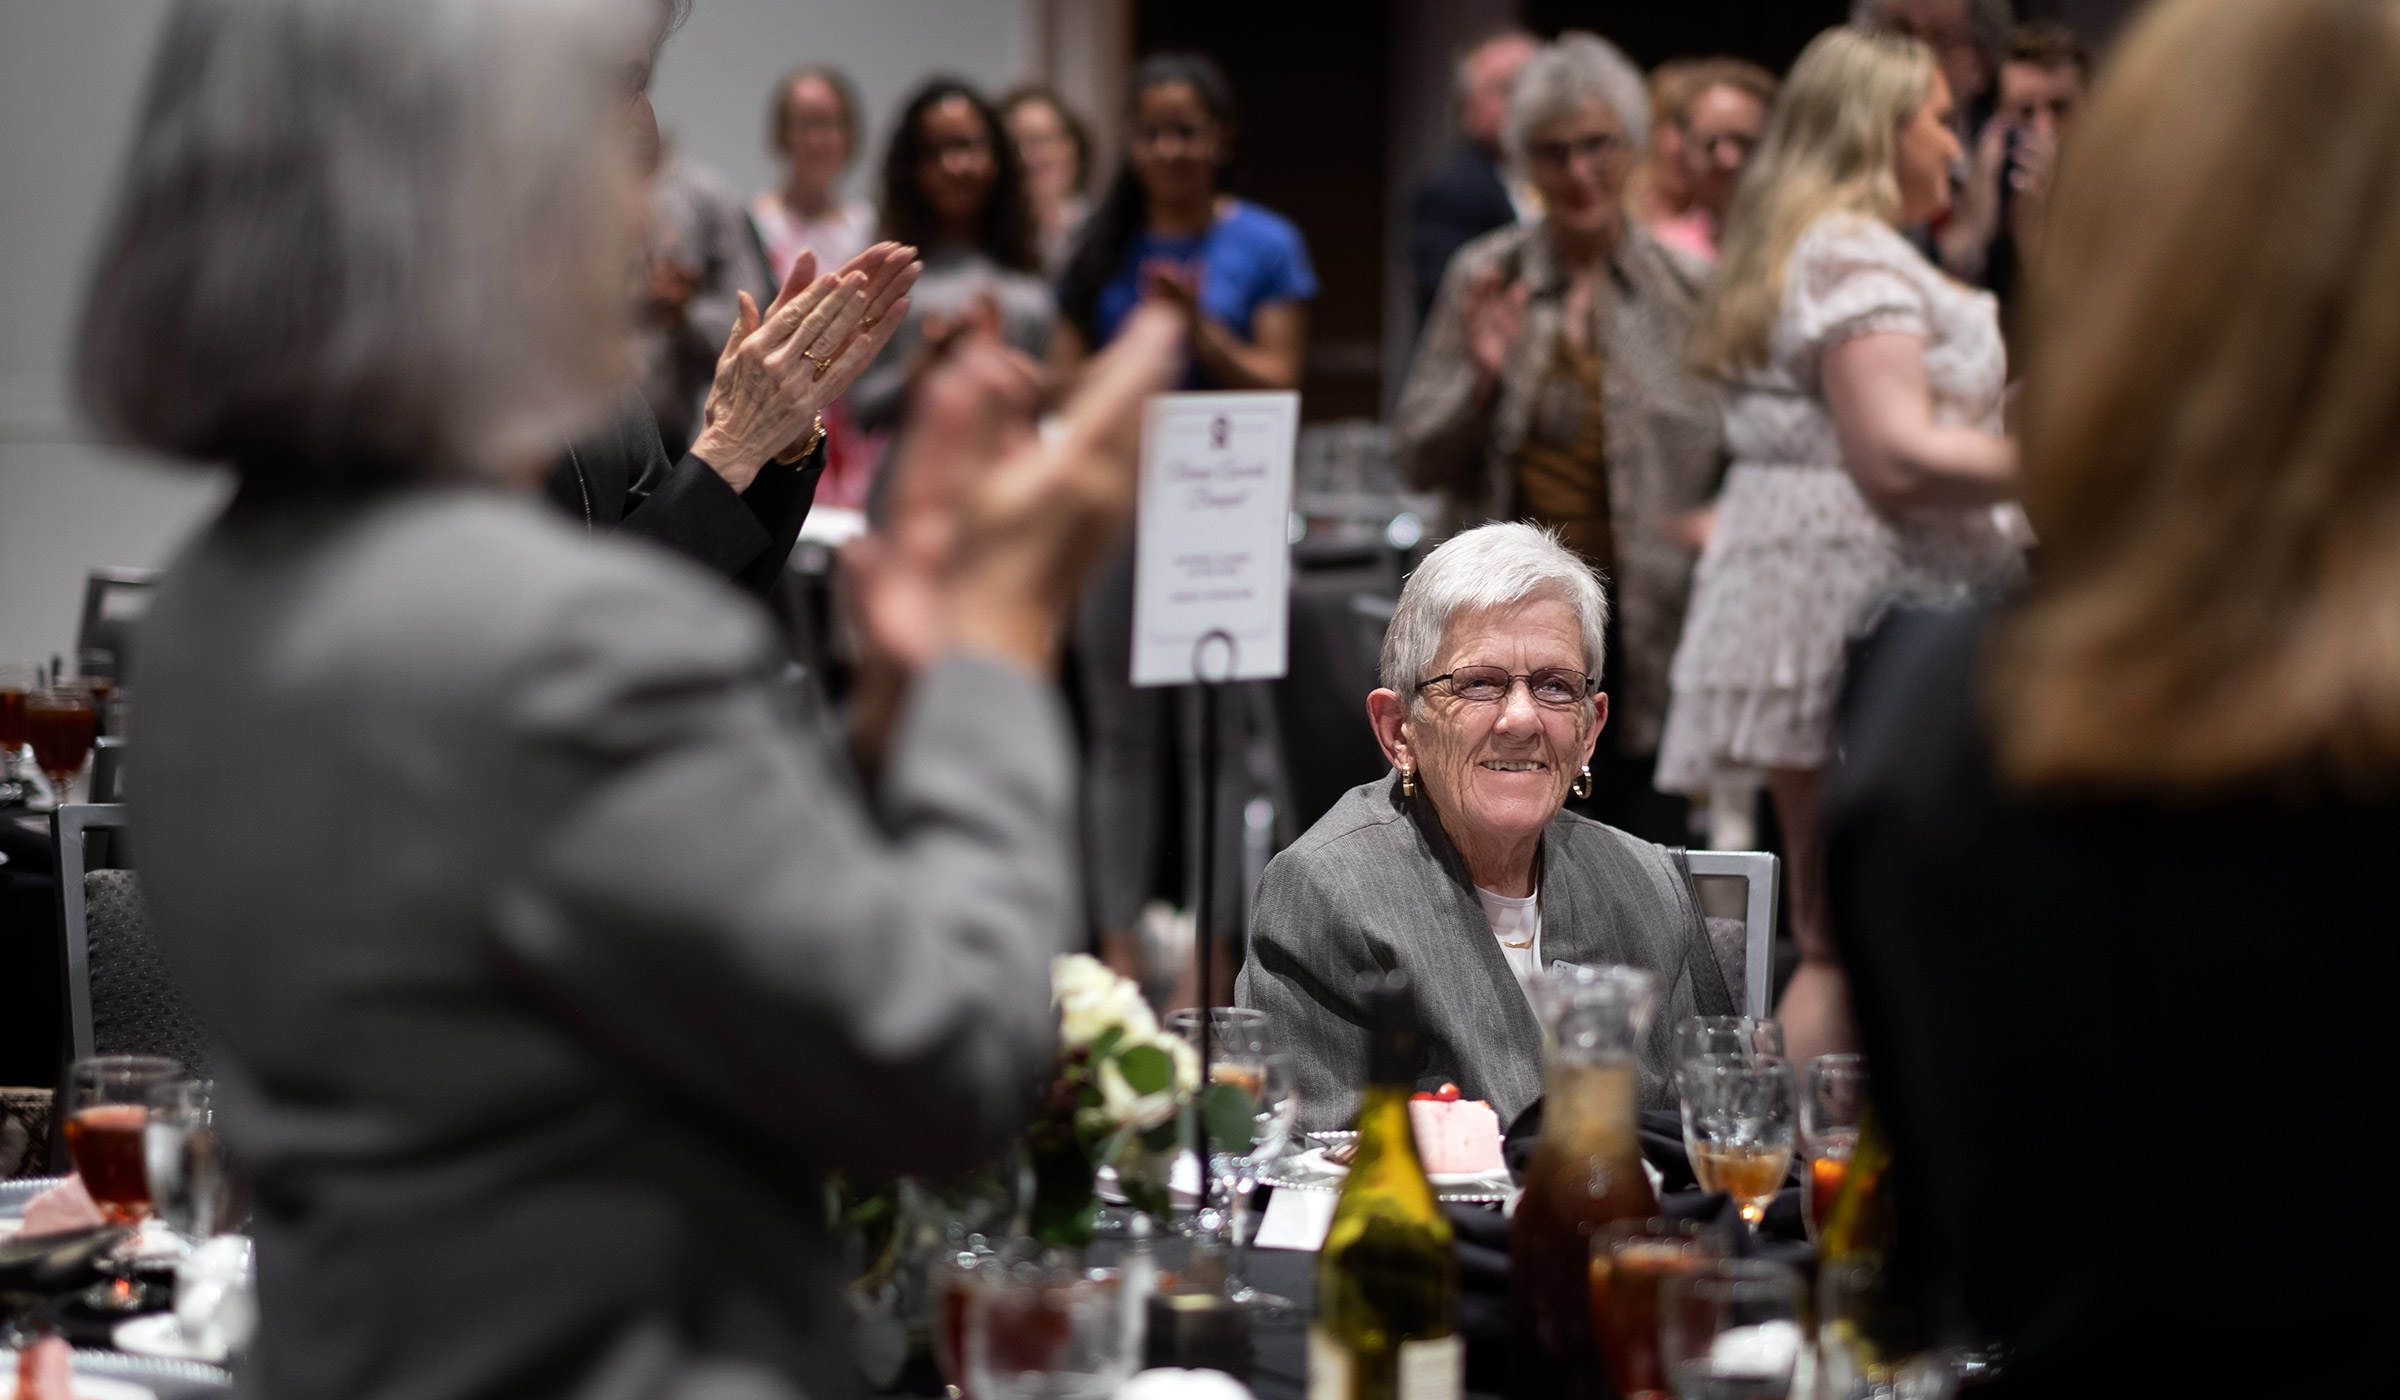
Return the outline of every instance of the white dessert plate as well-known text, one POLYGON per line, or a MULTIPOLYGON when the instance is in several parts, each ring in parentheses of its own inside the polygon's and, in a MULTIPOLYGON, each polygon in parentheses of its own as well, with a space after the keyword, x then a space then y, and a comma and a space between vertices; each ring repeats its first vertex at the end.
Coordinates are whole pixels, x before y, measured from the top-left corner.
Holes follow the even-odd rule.
POLYGON ((219 1364, 225 1360, 227 1351, 221 1346, 211 1347, 193 1344, 185 1338, 174 1313, 156 1313, 133 1318, 117 1325, 111 1333, 111 1341, 120 1351, 161 1358, 219 1364))
MULTIPOLYGON (((1268 1185, 1303 1190, 1338 1191, 1349 1170, 1348 1165, 1327 1160, 1327 1148, 1355 1138, 1354 1132, 1319 1131, 1306 1135, 1314 1145, 1304 1151, 1277 1161, 1261 1177, 1268 1185)), ((1478 1174, 1428 1173, 1427 1179, 1440 1200, 1459 1203, 1502 1203, 1513 1193, 1514 1183, 1505 1166, 1478 1174)))

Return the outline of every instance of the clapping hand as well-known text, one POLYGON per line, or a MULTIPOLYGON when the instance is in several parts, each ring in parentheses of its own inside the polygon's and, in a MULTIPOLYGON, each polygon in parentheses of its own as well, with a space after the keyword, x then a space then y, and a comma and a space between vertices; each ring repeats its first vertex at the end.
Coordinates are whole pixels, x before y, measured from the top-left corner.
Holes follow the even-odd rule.
POLYGON ((814 253, 803 252, 763 315, 746 292, 739 295, 739 314, 718 362, 716 377, 704 409, 704 428, 691 449, 738 491, 745 489, 765 462, 807 442, 817 414, 841 395, 883 349, 907 310, 906 295, 921 270, 913 247, 881 242, 853 258, 837 275, 816 278, 814 253))
POLYGON ((1505 278, 1499 267, 1485 267, 1469 279, 1464 298, 1465 333, 1471 357, 1487 383, 1498 379, 1523 336, 1529 289, 1523 284, 1505 278))

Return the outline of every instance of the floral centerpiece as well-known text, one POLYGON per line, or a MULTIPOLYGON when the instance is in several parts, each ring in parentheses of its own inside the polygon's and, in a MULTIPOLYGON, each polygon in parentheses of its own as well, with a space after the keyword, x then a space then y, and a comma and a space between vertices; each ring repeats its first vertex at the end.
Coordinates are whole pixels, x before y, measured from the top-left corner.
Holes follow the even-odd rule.
POLYGON ((1112 1167, 1125 1201, 1164 1223, 1170 1216, 1169 1172, 1181 1148, 1180 1117, 1199 1087, 1199 1061, 1194 1049, 1180 1038, 1162 1031, 1137 985, 1088 955, 1072 954, 1053 963, 1053 1001, 1059 1012, 1058 1068, 1040 1111, 1024 1135, 1035 1182, 1028 1224, 1033 1234, 1047 1243, 1078 1248, 1089 1242, 1099 1207, 1094 1180, 1102 1167, 1112 1167))

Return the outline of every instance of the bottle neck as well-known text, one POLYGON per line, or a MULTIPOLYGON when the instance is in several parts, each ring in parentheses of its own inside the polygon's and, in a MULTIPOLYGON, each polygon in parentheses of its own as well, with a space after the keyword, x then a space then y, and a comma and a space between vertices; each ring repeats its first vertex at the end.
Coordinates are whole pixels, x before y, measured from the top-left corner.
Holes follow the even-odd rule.
POLYGON ((1409 1084, 1370 1083, 1365 1090, 1357 1119, 1359 1139, 1352 1167, 1354 1177, 1380 1176, 1397 1171, 1422 1175, 1408 1107, 1413 1086, 1409 1084))

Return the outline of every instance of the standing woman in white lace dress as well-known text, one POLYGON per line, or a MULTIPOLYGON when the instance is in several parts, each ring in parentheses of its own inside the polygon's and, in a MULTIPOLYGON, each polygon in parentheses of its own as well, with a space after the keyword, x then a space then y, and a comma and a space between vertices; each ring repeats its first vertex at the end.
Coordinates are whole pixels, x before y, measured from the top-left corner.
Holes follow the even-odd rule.
POLYGON ((1847 996, 1824 923, 1818 798, 1846 641, 1890 603, 1955 600, 2006 581, 2020 565, 2014 520, 2015 450, 2000 428, 2006 366, 1993 298, 1944 277, 1897 231, 1942 213, 1959 147, 1948 123, 1953 99, 1928 48, 1911 39, 1834 28, 1817 37, 1796 63, 1730 213, 1717 279, 1694 321, 1689 361, 1721 382, 1732 462, 1671 674, 1672 696, 1656 779, 1662 790, 1700 792, 1723 780, 1765 773, 1787 839, 1794 925, 1804 960, 1779 1009, 1795 1058, 1849 1046, 1847 996))

